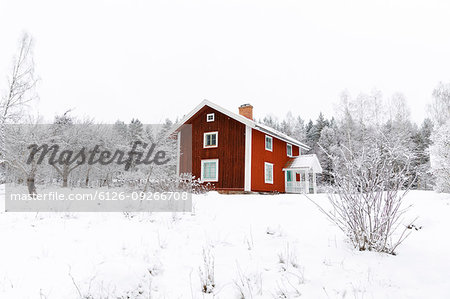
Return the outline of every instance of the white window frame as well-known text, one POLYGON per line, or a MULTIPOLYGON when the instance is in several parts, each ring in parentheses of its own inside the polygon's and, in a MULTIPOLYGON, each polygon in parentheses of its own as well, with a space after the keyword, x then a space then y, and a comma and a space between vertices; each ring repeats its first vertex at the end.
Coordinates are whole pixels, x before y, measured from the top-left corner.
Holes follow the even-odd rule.
POLYGON ((293 146, 291 144, 287 143, 286 147, 287 155, 288 157, 292 157, 293 155, 293 146), (290 147, 290 152, 291 152, 289 155, 289 150, 288 150, 290 147))
POLYGON ((206 118, 207 122, 214 122, 215 118, 215 114, 214 113, 210 113, 206 115, 206 118))
POLYGON ((273 184, 274 178, 274 168, 272 163, 266 162, 264 164, 264 180, 266 184, 273 184), (266 176, 267 171, 267 167, 271 167, 272 173, 272 179, 270 180, 267 179, 267 174, 266 176))
POLYGON ((203 144, 203 148, 217 148, 218 146, 218 131, 213 131, 215 132, 206 132, 204 133, 203 144), (207 137, 209 135, 216 135, 216 144, 214 145, 206 145, 207 137))
POLYGON ((218 182, 219 168, 219 159, 203 159, 205 160, 201 160, 201 181, 206 182, 218 182), (205 163, 209 163, 211 162, 215 162, 216 164, 216 168, 215 179, 205 179, 204 176, 204 165, 205 163))
POLYGON ((271 136, 265 135, 265 149, 272 152, 273 150, 273 138, 271 136), (271 141, 271 146, 269 149, 267 146, 267 139, 270 139, 271 141))

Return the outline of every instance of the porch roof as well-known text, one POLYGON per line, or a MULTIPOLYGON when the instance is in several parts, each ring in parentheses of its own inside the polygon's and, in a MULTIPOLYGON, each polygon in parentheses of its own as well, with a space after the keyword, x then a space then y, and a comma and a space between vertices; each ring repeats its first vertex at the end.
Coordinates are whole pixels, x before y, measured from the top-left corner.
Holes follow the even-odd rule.
POLYGON ((322 173, 322 168, 318 159, 316 155, 314 154, 310 154, 308 155, 303 155, 296 157, 290 158, 286 164, 283 169, 283 171, 288 170, 297 170, 301 169, 312 170, 313 173, 322 173))

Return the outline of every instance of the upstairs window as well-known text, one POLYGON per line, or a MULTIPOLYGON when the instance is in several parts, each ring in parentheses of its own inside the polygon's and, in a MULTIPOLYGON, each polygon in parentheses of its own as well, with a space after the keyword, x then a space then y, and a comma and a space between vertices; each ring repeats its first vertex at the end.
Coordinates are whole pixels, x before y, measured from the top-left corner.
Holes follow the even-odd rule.
POLYGON ((265 162, 265 183, 272 184, 273 184, 273 164, 265 162))
POLYGON ((287 144, 287 155, 288 157, 292 157, 292 146, 291 144, 287 144))
POLYGON ((218 180, 218 159, 209 159, 207 160, 201 160, 201 180, 205 182, 217 182, 218 180))
POLYGON ((265 149, 269 151, 272 151, 273 149, 273 141, 272 137, 266 135, 265 138, 265 149))
POLYGON ((215 117, 214 113, 211 113, 207 114, 206 118, 207 122, 213 122, 215 119, 215 117))
POLYGON ((217 147, 218 143, 218 132, 206 132, 208 133, 204 133, 204 143, 203 147, 206 148, 212 148, 217 147))

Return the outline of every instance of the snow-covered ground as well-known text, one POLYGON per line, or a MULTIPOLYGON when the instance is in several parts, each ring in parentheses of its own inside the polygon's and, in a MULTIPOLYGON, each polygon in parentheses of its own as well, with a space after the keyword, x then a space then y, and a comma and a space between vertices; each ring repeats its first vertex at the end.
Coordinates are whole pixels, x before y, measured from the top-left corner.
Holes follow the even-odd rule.
MULTIPOLYGON (((413 191, 407 197, 407 202, 414 205, 407 215, 411 219, 418 215, 417 226, 422 226, 421 230, 416 231, 399 247, 397 256, 354 250, 341 232, 328 221, 306 197, 299 195, 222 195, 212 192, 207 195, 195 196, 195 214, 152 213, 135 214, 130 219, 121 213, 75 213, 71 214, 41 213, 0 213, 0 298, 204 298, 240 298, 240 289, 249 298, 291 298, 299 294, 304 298, 450 298, 450 243, 449 239, 450 221, 450 195, 423 191, 413 191), (215 282, 214 295, 201 293, 199 268, 204 268, 202 253, 205 249, 215 259, 215 282)), ((325 195, 312 195, 313 200, 326 204, 325 195)))

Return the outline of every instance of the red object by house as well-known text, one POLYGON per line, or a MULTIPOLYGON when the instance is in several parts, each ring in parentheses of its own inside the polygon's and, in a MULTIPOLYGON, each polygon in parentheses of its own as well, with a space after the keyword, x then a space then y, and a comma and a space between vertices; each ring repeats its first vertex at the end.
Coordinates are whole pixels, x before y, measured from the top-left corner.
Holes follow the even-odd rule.
MULTIPOLYGON (((205 100, 179 122, 172 130, 177 133, 178 143, 178 173, 191 173, 204 182, 209 182, 214 189, 229 191, 280 192, 293 192, 292 186, 301 184, 298 174, 303 173, 312 175, 311 186, 315 186, 315 173, 322 171, 314 154, 311 161, 299 161, 301 153, 310 150, 308 146, 274 129, 258 123, 253 120, 253 106, 246 104, 239 107, 239 114, 233 113, 211 102, 205 100), (300 165, 297 169, 292 165, 300 165)), ((304 180, 302 187, 304 192, 310 192, 307 185, 310 181, 304 180)))

